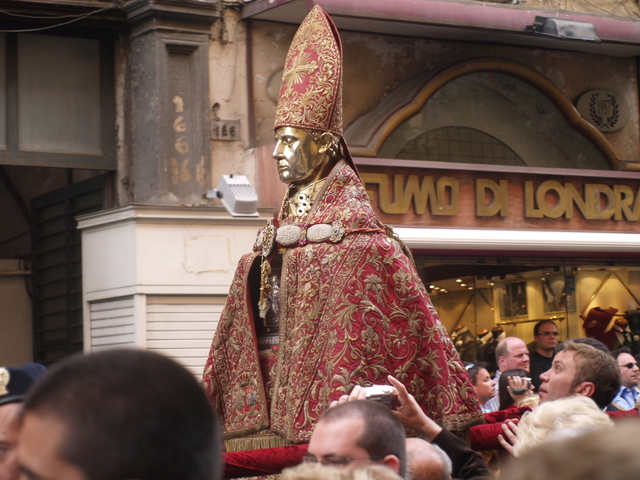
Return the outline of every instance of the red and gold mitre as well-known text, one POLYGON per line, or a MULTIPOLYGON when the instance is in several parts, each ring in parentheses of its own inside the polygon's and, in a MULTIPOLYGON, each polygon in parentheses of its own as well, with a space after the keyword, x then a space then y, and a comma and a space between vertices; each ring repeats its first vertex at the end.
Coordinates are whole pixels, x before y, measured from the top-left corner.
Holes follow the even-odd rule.
POLYGON ((295 35, 286 57, 274 128, 289 127, 326 131, 342 137, 342 48, 340 38, 334 23, 320 6, 315 6, 306 17, 295 35))

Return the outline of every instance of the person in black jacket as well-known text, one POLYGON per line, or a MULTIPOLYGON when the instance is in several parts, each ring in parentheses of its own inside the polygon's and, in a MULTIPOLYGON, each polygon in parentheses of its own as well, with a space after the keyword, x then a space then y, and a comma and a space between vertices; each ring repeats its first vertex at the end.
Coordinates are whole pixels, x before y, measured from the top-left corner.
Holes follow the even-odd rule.
POLYGON ((534 325, 534 337, 535 349, 530 355, 530 375, 534 386, 537 392, 542 382, 540 375, 549 370, 552 364, 556 349, 558 345, 559 334, 557 326, 552 320, 542 320, 534 325))
MULTIPOLYGON (((388 376, 388 381, 394 388, 394 400, 393 404, 398 405, 392 410, 404 427, 417 432, 420 437, 428 442, 441 448, 449 456, 452 464, 451 473, 452 479, 469 480, 480 480, 495 479, 480 454, 472 450, 465 442, 449 431, 441 427, 426 415, 420 407, 415 399, 407 390, 404 385, 392 376, 388 376)), ((365 398, 364 390, 360 386, 355 386, 349 396, 345 395, 334 403, 341 403, 354 400, 361 400, 365 398)), ((411 477, 411 480, 440 480, 443 476, 432 476, 426 477, 411 477)), ((408 458, 408 468, 409 472, 420 470, 411 465, 411 458, 408 458)))

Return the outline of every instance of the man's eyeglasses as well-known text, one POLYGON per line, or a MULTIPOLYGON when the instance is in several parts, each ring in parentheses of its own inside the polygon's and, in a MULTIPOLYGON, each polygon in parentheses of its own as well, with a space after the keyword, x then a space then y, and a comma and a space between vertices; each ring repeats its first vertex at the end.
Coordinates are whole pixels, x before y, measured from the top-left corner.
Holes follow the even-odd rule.
POLYGON ((303 463, 318 463, 324 466, 343 467, 354 461, 359 460, 369 460, 376 461, 381 460, 385 457, 376 457, 354 458, 343 457, 335 455, 330 455, 324 456, 320 459, 316 458, 314 455, 308 454, 302 458, 303 463))
POLYGON ((638 366, 638 363, 630 363, 626 364, 618 365, 621 367, 625 367, 629 369, 633 369, 635 367, 633 366, 638 366))
POLYGON ((550 335, 555 336, 559 336, 559 332, 547 331, 546 332, 542 332, 535 335, 540 336, 548 336, 550 335))

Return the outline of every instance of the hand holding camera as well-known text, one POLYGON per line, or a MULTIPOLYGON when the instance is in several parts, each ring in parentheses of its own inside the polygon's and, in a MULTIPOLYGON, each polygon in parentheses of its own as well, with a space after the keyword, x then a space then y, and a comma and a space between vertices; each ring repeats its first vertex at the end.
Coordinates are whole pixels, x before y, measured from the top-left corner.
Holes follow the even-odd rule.
POLYGON ((509 387, 508 390, 513 398, 518 401, 515 397, 525 396, 533 392, 531 391, 532 387, 531 378, 528 377, 510 376, 508 378, 509 387))

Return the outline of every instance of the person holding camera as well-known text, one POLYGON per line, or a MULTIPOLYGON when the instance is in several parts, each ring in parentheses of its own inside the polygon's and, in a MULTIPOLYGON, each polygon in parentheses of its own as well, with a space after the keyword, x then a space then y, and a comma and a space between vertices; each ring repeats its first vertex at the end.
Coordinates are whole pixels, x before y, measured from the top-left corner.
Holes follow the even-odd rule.
MULTIPOLYGON (((425 414, 413 395, 411 395, 403 384, 391 375, 386 378, 393 388, 389 412, 396 417, 404 428, 415 432, 424 440, 437 447, 447 454, 451 461, 451 475, 453 479, 474 480, 495 479, 480 454, 472 450, 467 444, 447 429, 442 427, 425 414)), ((361 404, 367 397, 367 389, 356 385, 349 395, 344 395, 338 400, 331 403, 331 408, 321 416, 320 422, 314 431, 309 446, 310 453, 314 447, 314 438, 318 433, 318 428, 325 414, 331 414, 332 410, 354 403, 361 404)), ((434 469, 427 469, 417 463, 420 457, 416 456, 409 457, 408 469, 411 480, 434 480, 443 478, 443 475, 424 476, 414 475, 418 472, 429 470, 433 473, 434 469), (416 463, 411 463, 412 459, 416 459, 416 463)), ((334 430, 334 438, 347 432, 343 430, 334 430)), ((362 444, 366 444, 369 440, 364 437, 358 441, 362 444)), ((447 462, 442 462, 442 466, 439 471, 443 472, 447 462)))
POLYGON ((502 411, 514 406, 519 407, 524 400, 534 398, 534 392, 531 378, 527 377, 528 372, 523 369, 513 369, 504 371, 499 380, 499 399, 500 401, 499 410, 502 411))
MULTIPOLYGON (((554 358, 552 367, 540 376, 543 382, 539 390, 540 404, 572 396, 582 396, 589 397, 603 410, 613 399, 620 386, 620 377, 618 365, 609 353, 593 345, 594 339, 574 339, 565 341, 561 344, 554 358)), ((485 415, 488 424, 470 427, 471 445, 475 451, 493 450, 501 446, 511 453, 517 437, 517 422, 524 413, 531 410, 530 405, 516 409, 509 409, 485 415)))

